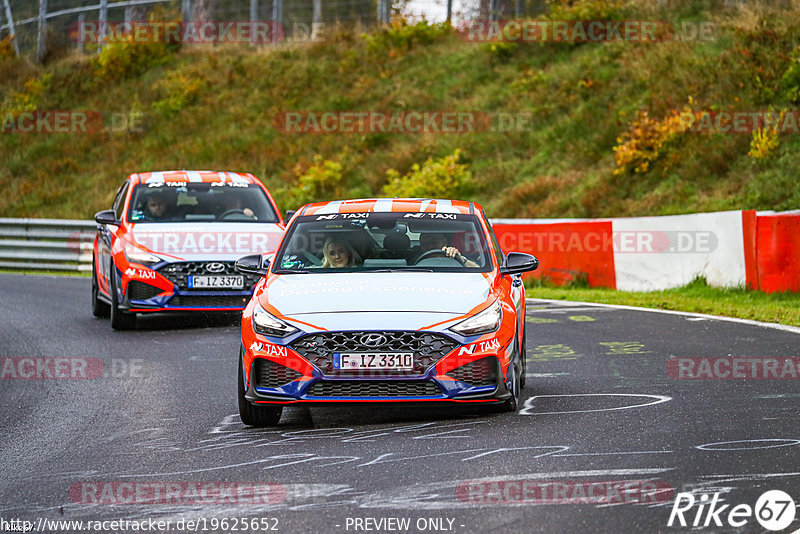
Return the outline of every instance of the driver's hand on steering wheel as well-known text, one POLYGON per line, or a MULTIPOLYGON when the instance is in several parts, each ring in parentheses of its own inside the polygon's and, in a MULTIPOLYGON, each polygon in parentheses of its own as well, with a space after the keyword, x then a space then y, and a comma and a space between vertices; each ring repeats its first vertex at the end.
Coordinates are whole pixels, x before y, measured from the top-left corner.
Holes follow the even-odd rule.
POLYGON ((248 217, 255 218, 255 216, 253 210, 249 208, 243 208, 242 211, 244 215, 248 217))
POLYGON ((442 250, 448 258, 452 258, 459 262, 464 266, 469 267, 477 267, 478 265, 470 260, 468 258, 461 254, 459 250, 455 247, 450 246, 450 247, 444 246, 442 250))

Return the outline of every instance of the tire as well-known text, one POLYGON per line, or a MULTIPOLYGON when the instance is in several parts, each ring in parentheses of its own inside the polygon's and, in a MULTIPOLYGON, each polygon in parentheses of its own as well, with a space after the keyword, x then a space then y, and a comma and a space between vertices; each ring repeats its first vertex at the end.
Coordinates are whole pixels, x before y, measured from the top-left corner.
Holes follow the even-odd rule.
POLYGON ((524 347, 525 339, 525 335, 523 330, 523 349, 517 354, 520 361, 519 366, 520 371, 517 371, 517 365, 513 367, 512 375, 513 379, 511 390, 512 396, 499 406, 499 411, 504 412, 516 412, 519 406, 521 391, 524 386, 526 366, 525 359, 525 351, 524 347))
POLYGON ((112 263, 112 271, 110 287, 111 297, 110 315, 111 327, 115 330, 131 330, 135 328, 136 324, 136 314, 126 312, 120 309, 118 301, 118 294, 116 286, 116 276, 114 273, 114 267, 112 263))
POLYGON ((526 335, 524 329, 524 319, 523 321, 523 325, 522 346, 520 356, 522 363, 522 369, 520 381, 520 389, 524 388, 526 384, 527 367, 526 344, 526 335))
POLYGON ((518 373, 515 367, 512 374, 513 378, 511 397, 504 402, 500 407, 500 411, 505 412, 516 412, 518 408, 519 404, 521 385, 519 373, 518 373))
POLYGON ((92 313, 94 317, 101 318, 108 318, 110 313, 110 305, 99 299, 99 289, 97 279, 96 267, 93 260, 92 281, 92 313))
POLYGON ((257 427, 270 427, 277 426, 282 414, 282 406, 260 406, 250 403, 245 397, 243 362, 243 357, 240 351, 238 378, 238 402, 240 418, 245 425, 257 427))

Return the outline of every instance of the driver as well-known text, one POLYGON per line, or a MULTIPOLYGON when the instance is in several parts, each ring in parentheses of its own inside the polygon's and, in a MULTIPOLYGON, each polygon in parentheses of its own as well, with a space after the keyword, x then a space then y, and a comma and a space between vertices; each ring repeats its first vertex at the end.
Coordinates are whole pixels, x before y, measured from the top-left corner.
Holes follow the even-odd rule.
POLYGON ((241 198, 237 195, 229 195, 224 196, 221 200, 218 217, 219 216, 223 215, 230 211, 239 212, 250 218, 255 218, 253 210, 244 206, 241 198))
POLYGON ((456 247, 448 246, 447 237, 442 233, 422 233, 419 239, 419 253, 415 262, 418 261, 419 257, 427 252, 434 250, 442 250, 444 255, 449 258, 452 258, 459 262, 465 267, 479 267, 479 265, 466 257, 456 247))
POLYGON ((148 197, 144 207, 144 213, 147 219, 154 220, 164 220, 169 218, 172 206, 167 194, 165 193, 157 193, 148 197))

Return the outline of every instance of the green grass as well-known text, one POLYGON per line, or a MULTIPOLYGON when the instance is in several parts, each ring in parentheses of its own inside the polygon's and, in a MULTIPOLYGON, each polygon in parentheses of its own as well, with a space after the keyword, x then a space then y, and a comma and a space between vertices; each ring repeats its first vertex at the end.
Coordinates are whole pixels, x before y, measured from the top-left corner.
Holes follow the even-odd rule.
POLYGON ((800 326, 800 294, 785 293, 767 294, 742 288, 725 289, 709 287, 704 280, 700 279, 680 288, 651 292, 628 292, 609 289, 533 287, 527 287, 526 296, 532 298, 593 302, 699 313, 754 320, 764 322, 796 326, 800 326))
POLYGON ((89 56, 69 56, 40 67, 24 59, 0 58, 0 110, 17 110, 22 104, 41 110, 100 110, 104 115, 144 113, 141 131, 105 131, 91 135, 59 134, 0 134, 0 216, 85 218, 108 207, 119 184, 132 171, 183 168, 252 171, 266 182, 285 211, 297 197, 298 179, 318 156, 343 163, 344 196, 380 195, 389 168, 406 174, 414 163, 445 156, 460 147, 474 177, 466 194, 484 205, 490 217, 591 217, 657 215, 729 209, 788 209, 800 207, 799 136, 785 136, 773 154, 763 161, 749 158, 750 136, 687 134, 663 146, 648 172, 615 175, 614 147, 643 109, 656 120, 694 100, 696 109, 795 109, 783 76, 797 61, 800 7, 782 11, 767 1, 724 10, 720 0, 692 0, 663 12, 636 2, 623 16, 630 19, 714 21, 719 38, 711 42, 532 44, 500 48, 463 42, 451 32, 421 28, 370 38, 344 31, 324 42, 254 49, 245 46, 191 47, 178 51, 151 50, 131 63, 137 66, 120 77, 103 77, 89 56), (286 110, 443 110, 533 114, 533 125, 525 131, 458 134, 365 134, 311 135, 282 133, 274 127, 273 117, 286 110))
POLYGON ((54 276, 83 277, 87 278, 91 276, 91 272, 64 271, 46 270, 24 270, 4 269, 0 269, 0 274, 10 274, 31 275, 54 276))

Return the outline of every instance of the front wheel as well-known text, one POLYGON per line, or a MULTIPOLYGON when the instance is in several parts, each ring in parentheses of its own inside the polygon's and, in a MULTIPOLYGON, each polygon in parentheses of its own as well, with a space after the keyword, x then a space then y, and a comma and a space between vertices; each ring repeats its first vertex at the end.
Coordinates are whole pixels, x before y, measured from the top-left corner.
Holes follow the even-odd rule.
POLYGON ((266 427, 277 426, 282 413, 282 406, 260 406, 250 403, 245 397, 244 377, 243 366, 243 357, 240 351, 238 378, 238 402, 240 418, 245 425, 259 427, 266 427))
POLYGON ((136 324, 136 317, 135 313, 128 313, 119 308, 118 295, 115 281, 116 277, 114 273, 115 268, 112 263, 112 270, 110 288, 111 295, 110 318, 112 328, 116 330, 131 330, 135 328, 136 324))
POLYGON ((512 374, 512 383, 510 389, 512 394, 510 398, 505 401, 501 406, 500 411, 505 412, 516 412, 519 405, 521 384, 520 381, 520 372, 514 367, 512 374))
POLYGON ((526 335, 524 331, 524 320, 523 322, 523 327, 522 344, 520 353, 520 357, 522 364, 522 370, 520 380, 520 389, 524 388, 526 384, 527 368, 526 342, 526 335))
POLYGON ((110 313, 110 306, 105 302, 99 299, 99 288, 97 278, 97 274, 95 265, 93 260, 92 281, 92 313, 94 317, 103 318, 107 318, 110 313))

